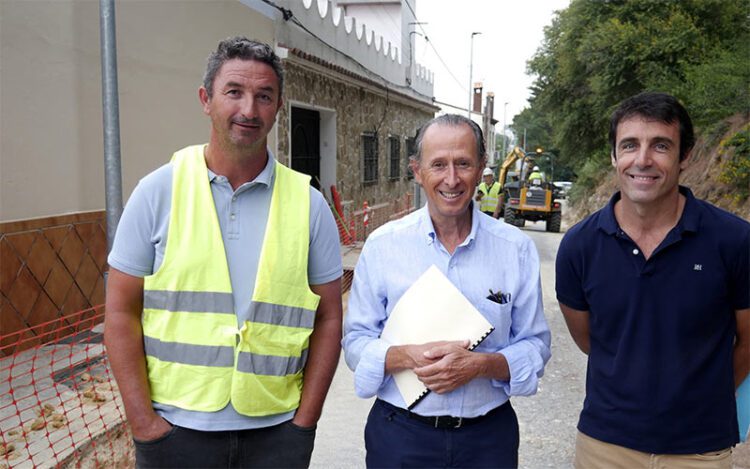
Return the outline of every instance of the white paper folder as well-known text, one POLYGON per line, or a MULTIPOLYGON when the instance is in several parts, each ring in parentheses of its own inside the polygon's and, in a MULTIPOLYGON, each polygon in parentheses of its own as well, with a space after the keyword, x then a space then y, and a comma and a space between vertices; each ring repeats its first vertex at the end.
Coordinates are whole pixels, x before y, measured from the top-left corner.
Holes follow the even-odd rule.
MULTIPOLYGON (((469 340, 471 351, 495 329, 492 325, 446 277, 434 264, 421 275, 401 297, 393 308, 380 337, 394 345, 419 344, 436 341, 469 340)), ((398 389, 409 409, 413 408, 429 391, 411 370, 402 370, 393 375, 398 389)))

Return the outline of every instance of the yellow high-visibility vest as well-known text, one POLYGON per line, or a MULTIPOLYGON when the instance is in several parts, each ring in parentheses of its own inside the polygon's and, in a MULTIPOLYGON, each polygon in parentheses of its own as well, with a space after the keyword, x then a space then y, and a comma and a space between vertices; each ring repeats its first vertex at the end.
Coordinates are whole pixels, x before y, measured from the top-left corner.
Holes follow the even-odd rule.
POLYGON ((222 236, 209 181, 202 144, 182 149, 173 155, 173 186, 167 245, 162 263, 158 271, 144 279, 143 332, 151 397, 153 401, 192 411, 214 412, 222 409, 230 402, 239 413, 250 416, 264 416, 287 412, 297 408, 301 397, 302 381, 309 343, 319 299, 309 288, 307 273, 309 242, 309 178, 276 162, 273 190, 267 224, 253 292, 247 285, 247 295, 253 294, 249 313, 239 318, 235 312, 230 278, 222 236))
POLYGON ((500 185, 496 180, 488 191, 487 185, 483 182, 479 184, 479 189, 484 195, 480 202, 480 210, 484 212, 494 212, 497 205, 499 196, 500 189, 500 185))
POLYGON ((535 171, 531 173, 528 178, 528 181, 532 181, 536 179, 538 179, 542 182, 544 182, 544 178, 541 172, 535 171))

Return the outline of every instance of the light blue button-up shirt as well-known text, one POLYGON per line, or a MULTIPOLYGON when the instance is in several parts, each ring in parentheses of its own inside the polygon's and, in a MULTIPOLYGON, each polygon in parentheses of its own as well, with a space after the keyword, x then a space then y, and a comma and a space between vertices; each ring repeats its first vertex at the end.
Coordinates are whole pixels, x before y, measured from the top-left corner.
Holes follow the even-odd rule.
POLYGON ((478 378, 451 392, 443 394, 430 393, 411 410, 425 416, 444 415, 475 417, 503 404, 513 395, 531 395, 535 393, 545 365, 550 357, 550 331, 544 318, 538 253, 531 239, 518 229, 480 213, 475 203, 472 214, 472 228, 467 238, 450 254, 438 239, 426 206, 402 219, 386 224, 372 233, 367 239, 356 267, 344 327, 343 347, 347 364, 354 372, 355 389, 358 396, 365 398, 375 396, 403 409, 407 407, 391 376, 385 374, 385 355, 391 344, 380 338, 383 327, 398 300, 422 273, 434 264, 496 328, 474 351, 488 353, 502 353, 508 361, 511 381, 478 378), (492 292, 501 292, 511 300, 502 305, 486 298, 492 292))

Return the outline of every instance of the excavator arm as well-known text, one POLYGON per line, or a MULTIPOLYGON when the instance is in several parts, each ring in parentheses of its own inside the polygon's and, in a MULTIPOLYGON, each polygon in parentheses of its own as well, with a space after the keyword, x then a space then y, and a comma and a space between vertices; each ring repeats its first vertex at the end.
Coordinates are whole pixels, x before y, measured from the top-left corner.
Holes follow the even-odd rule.
POLYGON ((506 179, 509 171, 518 160, 525 158, 525 152, 515 145, 506 156, 505 159, 501 165, 498 175, 498 181, 501 187, 501 191, 498 199, 498 203, 494 211, 494 217, 497 218, 503 215, 505 199, 505 193, 504 189, 506 184, 506 179))
POLYGON ((515 146, 507 155, 505 159, 501 165, 498 176, 498 181, 501 185, 501 188, 505 186, 507 174, 511 167, 520 159, 525 158, 525 153, 519 147, 515 146))

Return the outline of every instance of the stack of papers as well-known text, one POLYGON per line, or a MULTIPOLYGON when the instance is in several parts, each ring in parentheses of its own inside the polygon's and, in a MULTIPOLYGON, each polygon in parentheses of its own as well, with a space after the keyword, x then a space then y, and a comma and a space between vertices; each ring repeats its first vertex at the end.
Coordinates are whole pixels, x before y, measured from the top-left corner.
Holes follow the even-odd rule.
MULTIPOLYGON (((400 298, 391 313, 380 337, 393 345, 420 344, 436 341, 470 340, 471 351, 495 329, 487 320, 434 264, 418 278, 415 282, 400 298)), ((397 387, 409 409, 413 408, 429 391, 412 370, 402 370, 393 375, 397 387)))

